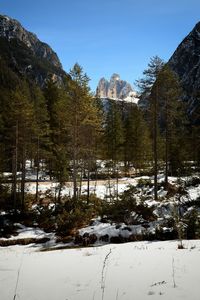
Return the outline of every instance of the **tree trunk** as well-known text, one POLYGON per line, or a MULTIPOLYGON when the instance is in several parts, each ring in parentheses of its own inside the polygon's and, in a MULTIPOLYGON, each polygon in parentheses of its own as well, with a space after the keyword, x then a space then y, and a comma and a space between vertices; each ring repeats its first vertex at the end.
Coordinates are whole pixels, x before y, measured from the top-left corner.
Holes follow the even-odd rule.
POLYGON ((83 172, 83 168, 81 165, 81 171, 80 178, 79 187, 78 200, 81 196, 82 192, 82 186, 83 172))
POLYGON ((40 144, 39 137, 38 135, 37 142, 37 162, 36 177, 36 192, 35 199, 37 204, 38 199, 39 189, 39 174, 40 164, 39 160, 41 159, 39 159, 40 153, 39 155, 39 150, 40 144))
POLYGON ((61 193, 63 185, 60 181, 59 185, 58 192, 57 202, 60 203, 61 203, 61 193))
POLYGON ((26 170, 26 146, 24 142, 22 152, 22 170, 21 187, 21 208, 22 212, 24 211, 25 207, 25 186, 26 170))
POLYGON ((118 201, 119 187, 119 174, 118 165, 117 164, 119 163, 115 163, 116 177, 116 198, 118 201))
POLYGON ((88 165, 87 179, 87 205, 89 203, 90 197, 90 170, 88 165))
POLYGON ((168 119, 168 99, 166 99, 165 110, 166 110, 165 113, 166 114, 165 117, 165 123, 166 121, 165 128, 165 183, 167 189, 168 183, 168 152, 169 140, 169 136, 168 119))
POLYGON ((78 196, 77 177, 77 161, 78 157, 77 153, 78 149, 78 118, 77 114, 78 114, 77 108, 77 104, 75 100, 75 114, 74 119, 75 117, 75 122, 73 126, 74 127, 73 130, 73 197, 76 202, 78 200, 78 196))
POLYGON ((76 202, 77 199, 77 167, 75 155, 74 154, 73 161, 73 197, 76 202))
POLYGON ((18 121, 16 122, 15 131, 15 144, 13 156, 13 174, 13 183, 12 187, 13 201, 14 211, 16 215, 17 209, 17 174, 18 156, 18 121))
POLYGON ((158 166, 158 162, 157 145, 157 106, 158 92, 158 88, 156 85, 156 95, 154 96, 153 119, 153 146, 154 164, 154 200, 156 200, 158 199, 157 192, 158 189, 157 184, 158 186, 157 182, 158 166))

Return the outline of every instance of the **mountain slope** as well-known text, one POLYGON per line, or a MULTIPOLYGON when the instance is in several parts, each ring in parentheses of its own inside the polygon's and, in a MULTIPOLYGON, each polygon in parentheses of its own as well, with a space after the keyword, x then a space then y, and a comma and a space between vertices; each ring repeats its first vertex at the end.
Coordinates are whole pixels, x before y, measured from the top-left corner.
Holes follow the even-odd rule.
POLYGON ((40 41, 35 34, 32 33, 25 30, 19 22, 6 16, 0 16, 0 57, 4 59, 11 69, 20 74, 24 76, 27 76, 41 86, 43 86, 45 80, 50 74, 53 75, 54 79, 61 83, 66 74, 63 70, 60 62, 58 58, 56 53, 46 44, 40 41))
POLYGON ((170 59, 168 63, 172 69, 179 77, 184 93, 184 99, 188 105, 188 111, 191 118, 195 123, 199 122, 200 102, 200 21, 180 44, 170 59))

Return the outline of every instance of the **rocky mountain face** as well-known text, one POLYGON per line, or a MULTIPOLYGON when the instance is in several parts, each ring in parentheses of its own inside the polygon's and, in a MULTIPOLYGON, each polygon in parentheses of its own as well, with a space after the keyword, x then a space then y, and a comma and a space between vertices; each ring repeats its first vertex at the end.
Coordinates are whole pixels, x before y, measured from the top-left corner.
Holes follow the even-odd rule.
POLYGON ((181 43, 176 50, 170 59, 168 63, 172 69, 178 76, 180 80, 184 93, 184 99, 187 103, 188 107, 188 112, 192 121, 195 122, 200 122, 200 115, 199 117, 200 111, 200 21, 189 34, 181 43))
POLYGON ((114 73, 111 77, 109 81, 104 78, 101 78, 98 85, 97 90, 97 96, 100 98, 121 99, 122 100, 130 96, 130 93, 134 92, 130 84, 127 82, 123 80, 121 80, 119 75, 114 73))
POLYGON ((21 24, 17 21, 6 16, 0 15, 0 57, 7 61, 7 62, 11 68, 23 75, 27 75, 28 77, 32 79, 41 86, 43 85, 46 78, 47 78, 50 73, 56 81, 61 82, 62 78, 65 74, 63 70, 60 62, 56 53, 46 44, 40 41, 35 34, 32 33, 23 28, 21 24))

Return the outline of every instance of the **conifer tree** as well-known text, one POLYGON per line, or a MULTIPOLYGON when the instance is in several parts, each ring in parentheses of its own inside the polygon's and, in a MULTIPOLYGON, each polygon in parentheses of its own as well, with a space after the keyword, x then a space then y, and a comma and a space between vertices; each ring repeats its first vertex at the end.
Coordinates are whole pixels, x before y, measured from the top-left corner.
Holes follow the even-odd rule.
POLYGON ((107 150, 107 158, 113 160, 111 161, 116 162, 122 159, 122 149, 124 141, 124 131, 122 119, 122 115, 119 107, 116 101, 110 101, 109 104, 108 110, 106 116, 105 137, 105 143, 107 150))
POLYGON ((55 198, 54 196, 55 203, 60 201, 61 195, 61 191, 68 177, 69 156, 67 147, 68 147, 69 138, 68 136, 69 126, 68 117, 69 119, 68 110, 68 95, 65 90, 65 87, 59 87, 55 81, 50 77, 47 82, 45 88, 44 92, 45 98, 47 102, 47 107, 49 118, 49 130, 50 134, 49 153, 49 164, 50 178, 55 178, 58 182, 58 188, 55 192, 55 198))
MULTIPOLYGON (((100 122, 99 118, 98 109, 95 98, 91 94, 89 86, 89 80, 88 76, 84 73, 82 67, 76 63, 70 72, 71 80, 69 83, 69 90, 68 113, 68 117, 70 130, 69 131, 70 136, 69 137, 70 141, 69 150, 70 157, 72 161, 72 165, 73 191, 73 196, 75 201, 77 201, 79 196, 78 193, 78 174, 80 170, 81 164, 81 159, 85 159, 88 160, 95 148, 95 139, 99 131, 100 122), (88 144, 89 140, 90 138, 90 143, 88 144)), ((91 164, 87 163, 88 170, 90 169, 90 165, 91 164)))
POLYGON ((130 163, 137 169, 140 169, 144 167, 146 163, 150 161, 152 153, 151 152, 151 144, 150 133, 147 126, 146 122, 144 120, 141 110, 139 110, 137 106, 132 106, 129 110, 126 116, 125 123, 125 142, 124 144, 125 158, 129 167, 130 163))
POLYGON ((165 184, 168 185, 168 178, 169 170, 173 175, 177 175, 178 169, 180 170, 183 165, 183 161, 185 156, 185 146, 184 139, 187 134, 185 129, 186 127, 186 114, 183 103, 181 99, 181 90, 179 82, 177 77, 170 69, 167 65, 162 69, 159 75, 156 83, 158 91, 158 111, 160 130, 164 137, 165 145, 165 153, 164 157, 165 165, 165 184), (183 145, 180 147, 181 143, 183 145))
POLYGON ((26 83, 22 82, 16 90, 11 92, 10 96, 10 100, 7 106, 7 113, 5 121, 5 129, 4 133, 5 133, 10 143, 10 150, 12 154, 12 162, 13 184, 12 191, 14 208, 16 212, 17 204, 17 171, 21 169, 21 207, 23 211, 25 203, 25 189, 26 167, 26 161, 28 157, 28 153, 31 147, 31 137, 35 129, 34 112, 32 104, 30 102, 30 95, 28 87, 26 83))
POLYGON ((30 88, 31 94, 31 100, 33 105, 34 113, 34 118, 36 125, 36 129, 34 133, 34 136, 32 136, 32 148, 30 154, 31 162, 33 158, 34 160, 34 167, 36 167, 36 192, 35 197, 37 203, 38 198, 39 180, 40 165, 40 161, 43 159, 47 162, 49 158, 50 154, 50 139, 49 120, 49 116, 47 108, 47 103, 45 98, 44 95, 40 89, 40 88, 35 85, 32 84, 30 88))
POLYGON ((119 166, 119 161, 122 161, 123 157, 124 132, 124 128, 122 118, 122 113, 118 104, 116 101, 111 101, 110 99, 108 110, 106 115, 106 119, 104 133, 105 141, 104 139, 105 145, 106 158, 112 161, 108 163, 108 184, 110 192, 110 197, 111 195, 110 176, 110 167, 112 167, 112 171, 116 178, 116 197, 118 200, 118 188, 119 166))
POLYGON ((148 68, 143 72, 144 78, 141 79, 137 81, 137 84, 141 92, 141 100, 147 104, 145 105, 149 107, 150 117, 150 121, 152 126, 153 148, 154 173, 154 198, 156 201, 158 197, 157 194, 157 186, 158 164, 158 86, 155 80, 159 77, 158 76, 164 65, 163 61, 157 56, 150 58, 150 63, 148 64, 148 68))

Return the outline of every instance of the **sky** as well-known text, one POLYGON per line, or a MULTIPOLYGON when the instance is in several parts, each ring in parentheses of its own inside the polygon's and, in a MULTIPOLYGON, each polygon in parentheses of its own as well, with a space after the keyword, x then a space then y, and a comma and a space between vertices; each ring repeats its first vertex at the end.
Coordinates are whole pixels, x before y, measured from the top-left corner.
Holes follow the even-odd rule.
POLYGON ((89 0, 59 0, 55 1, 51 0, 0 0, 0 14, 7 15, 18 20, 26 29, 36 34, 40 40, 50 45, 57 54, 66 72, 70 70, 77 61, 91 79, 90 84, 92 90, 95 90, 100 78, 104 77, 109 79, 113 73, 118 73, 122 79, 134 84, 135 80, 142 77, 142 73, 147 66, 151 57, 157 55, 166 61, 170 58, 178 45, 200 20, 200 0, 194 0, 89 0))

